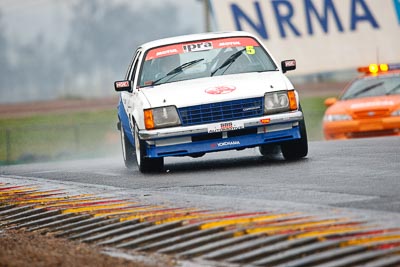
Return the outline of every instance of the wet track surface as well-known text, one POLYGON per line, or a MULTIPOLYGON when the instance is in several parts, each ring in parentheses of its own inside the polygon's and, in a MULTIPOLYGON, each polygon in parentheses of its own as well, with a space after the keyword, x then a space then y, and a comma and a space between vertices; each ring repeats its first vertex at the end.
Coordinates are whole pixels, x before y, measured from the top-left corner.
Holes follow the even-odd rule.
POLYGON ((400 266, 400 138, 378 138, 349 141, 321 142, 311 142, 309 156, 303 160, 287 163, 279 157, 272 159, 262 158, 256 150, 211 154, 199 159, 181 158, 167 159, 164 173, 144 175, 135 170, 126 170, 119 155, 112 158, 2 167, 0 173, 0 221, 5 228, 23 228, 95 244, 105 248, 145 251, 176 255, 179 259, 192 261, 204 265, 229 265, 242 264, 258 266, 356 266, 367 262, 371 266, 400 266))

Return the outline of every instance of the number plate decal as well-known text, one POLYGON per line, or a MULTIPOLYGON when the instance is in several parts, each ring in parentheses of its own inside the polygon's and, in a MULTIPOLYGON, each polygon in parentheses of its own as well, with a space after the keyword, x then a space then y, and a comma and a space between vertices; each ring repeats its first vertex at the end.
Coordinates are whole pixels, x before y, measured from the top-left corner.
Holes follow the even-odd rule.
POLYGON ((244 128, 244 124, 240 122, 222 122, 224 123, 219 123, 213 124, 208 127, 208 133, 215 133, 229 131, 242 129, 244 128))

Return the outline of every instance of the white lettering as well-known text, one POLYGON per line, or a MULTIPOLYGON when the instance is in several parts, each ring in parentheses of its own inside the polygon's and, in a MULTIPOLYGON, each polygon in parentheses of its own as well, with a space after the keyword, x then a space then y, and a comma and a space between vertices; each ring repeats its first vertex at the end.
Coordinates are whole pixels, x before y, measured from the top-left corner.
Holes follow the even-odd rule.
POLYGON ((209 128, 208 133, 217 133, 227 131, 231 131, 235 130, 244 129, 244 127, 242 126, 236 126, 238 127, 226 128, 214 129, 210 129, 209 128))
POLYGON ((170 50, 161 51, 156 53, 156 56, 160 56, 169 54, 178 53, 178 50, 176 49, 168 49, 170 50))
POLYGON ((217 143, 218 148, 219 147, 228 146, 236 145, 240 145, 240 141, 229 141, 225 142, 217 143))
POLYGON ((223 42, 219 43, 220 48, 221 47, 226 46, 230 47, 228 46, 239 46, 242 44, 238 41, 233 41, 231 42, 223 42))
POLYGON ((393 106, 395 102, 387 100, 389 101, 378 101, 362 103, 356 103, 351 105, 351 108, 354 109, 361 108, 365 108, 381 106, 393 106))

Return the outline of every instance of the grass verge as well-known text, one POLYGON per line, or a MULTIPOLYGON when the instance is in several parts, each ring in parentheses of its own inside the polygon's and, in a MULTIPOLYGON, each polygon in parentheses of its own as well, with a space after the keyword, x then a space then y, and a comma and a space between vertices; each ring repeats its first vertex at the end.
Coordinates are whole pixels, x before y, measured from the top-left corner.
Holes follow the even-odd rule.
POLYGON ((116 128, 117 119, 114 108, 109 110, 90 112, 74 112, 59 114, 36 115, 22 118, 18 118, 0 119, 0 164, 5 164, 25 162, 45 161, 69 158, 75 158, 97 156, 105 154, 119 149, 119 137, 116 128))
POLYGON ((324 106, 324 101, 326 97, 308 97, 302 99, 302 103, 301 103, 303 110, 306 122, 307 133, 308 135, 308 139, 312 141, 323 140, 322 125, 322 121, 324 113, 326 109, 325 104, 324 106))
MULTIPOLYGON (((117 153, 120 149, 119 133, 116 128, 117 117, 115 108, 106 110, 85 112, 72 112, 57 114, 34 115, 21 118, 6 118, 0 119, 0 165, 40 161, 48 161, 62 159, 95 157, 109 154, 113 152, 117 153)), ((305 115, 308 137, 310 141, 319 140, 323 139, 321 127, 323 114, 325 110, 324 102, 324 97, 307 97, 302 99, 302 107, 305 115)))

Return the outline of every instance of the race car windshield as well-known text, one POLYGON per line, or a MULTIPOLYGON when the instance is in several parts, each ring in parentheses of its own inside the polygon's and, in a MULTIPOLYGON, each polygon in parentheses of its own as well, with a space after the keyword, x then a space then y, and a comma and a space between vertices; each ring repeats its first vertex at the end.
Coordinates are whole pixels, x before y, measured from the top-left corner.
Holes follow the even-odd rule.
POLYGON ((140 74, 139 87, 153 86, 165 83, 215 76, 254 72, 276 71, 277 67, 269 55, 260 45, 257 41, 249 37, 237 37, 229 38, 217 39, 176 44, 151 49, 146 53, 144 62, 140 74))
POLYGON ((390 95, 400 94, 400 76, 396 75, 388 75, 384 76, 380 76, 364 78, 359 79, 352 83, 348 89, 344 92, 340 99, 344 100, 351 99, 367 97, 381 96, 390 95))

